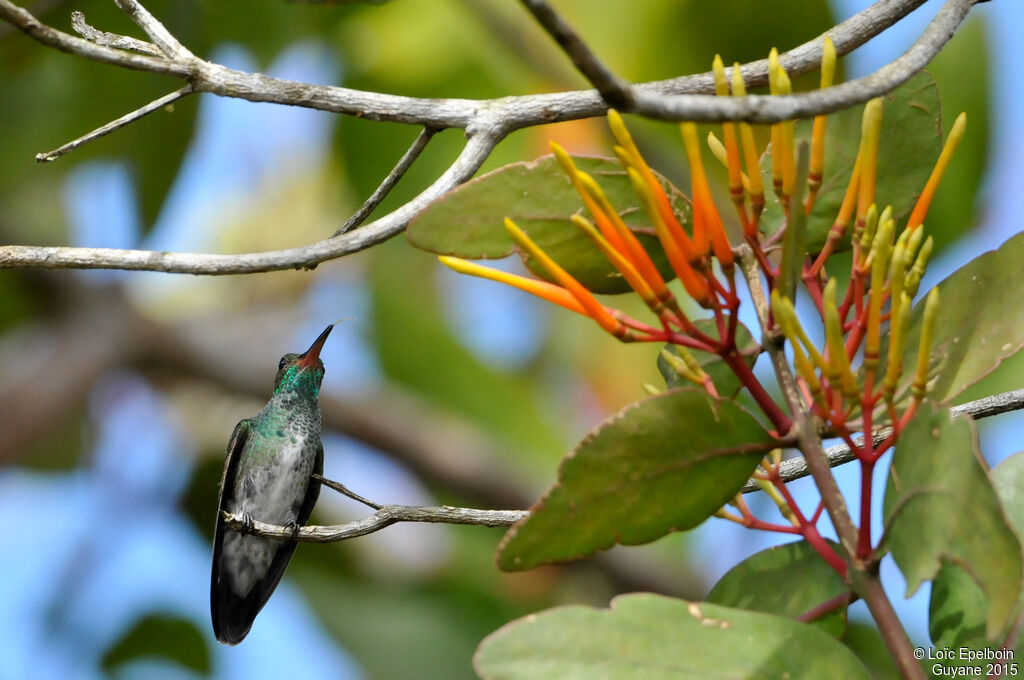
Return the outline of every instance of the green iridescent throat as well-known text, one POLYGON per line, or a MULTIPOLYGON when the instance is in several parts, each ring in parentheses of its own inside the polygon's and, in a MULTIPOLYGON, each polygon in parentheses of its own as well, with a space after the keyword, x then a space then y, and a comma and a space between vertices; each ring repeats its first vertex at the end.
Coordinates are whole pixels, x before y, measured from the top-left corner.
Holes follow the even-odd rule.
POLYGON ((292 391, 301 394, 317 396, 324 372, 322 367, 303 370, 298 364, 291 364, 284 369, 276 382, 274 395, 287 391, 292 391))

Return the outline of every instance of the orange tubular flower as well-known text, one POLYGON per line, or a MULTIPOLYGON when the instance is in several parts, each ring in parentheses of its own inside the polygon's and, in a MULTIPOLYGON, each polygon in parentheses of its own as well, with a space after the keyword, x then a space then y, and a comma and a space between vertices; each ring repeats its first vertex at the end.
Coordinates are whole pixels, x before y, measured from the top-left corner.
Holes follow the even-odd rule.
POLYGON ((551 141, 550 146, 557 161, 564 171, 583 200, 585 205, 595 220, 604 237, 620 252, 625 252, 625 246, 616 230, 612 224, 610 218, 595 201, 590 194, 583 189, 582 182, 584 177, 590 176, 578 170, 570 155, 557 142, 551 141))
POLYGON ((698 216, 710 238, 714 254, 724 268, 733 267, 733 254, 727 238, 721 218, 713 201, 702 162, 695 123, 682 123, 681 128, 684 144, 691 172, 691 188, 693 200, 695 225, 698 216))
POLYGON ((616 154, 625 167, 634 169, 646 187, 646 192, 652 199, 653 205, 673 240, 682 251, 687 260, 697 265, 708 252, 709 243, 697 239, 695 232, 693 240, 686 234, 674 213, 669 200, 663 188, 638 150, 618 112, 613 109, 607 114, 613 135, 619 144, 616 148, 616 154))
MULTIPOLYGON (((748 190, 750 195, 753 218, 748 235, 755 236, 757 222, 765 203, 757 150, 752 127, 747 123, 743 122, 739 124, 744 157, 749 185, 748 190)), ((732 72, 732 90, 733 96, 746 96, 745 85, 739 63, 734 61, 732 72)))
MULTIPOLYGON (((729 188, 733 200, 741 210, 741 217, 746 217, 742 209, 744 188, 740 160, 740 153, 736 135, 735 123, 725 121, 722 125, 723 138, 726 154, 726 164, 729 175, 729 188)), ((729 84, 725 72, 724 65, 720 56, 716 55, 713 62, 713 71, 717 96, 729 96, 729 84)))
POLYGON ((558 283, 572 294, 583 308, 586 314, 596 321, 605 331, 623 340, 629 336, 629 331, 624 325, 613 317, 606 308, 597 301, 593 294, 560 266, 528 237, 511 219, 505 218, 505 224, 506 230, 511 238, 530 255, 536 259, 541 265, 558 283))
POLYGON ((661 309, 662 305, 650 287, 630 261, 620 252, 615 249, 590 222, 580 215, 572 215, 570 219, 575 226, 592 242, 623 276, 629 284, 640 296, 649 307, 657 312, 661 309))
POLYGON ((943 175, 951 157, 963 136, 966 125, 966 113, 962 112, 957 118, 953 126, 925 187, 908 221, 907 229, 913 230, 922 224, 938 185, 943 175))
MULTIPOLYGON (((806 211, 809 215, 812 208, 823 179, 825 142, 827 115, 819 115, 814 118, 812 137, 812 144, 808 180, 809 193, 806 204, 806 211)), ((831 39, 825 36, 823 44, 821 67, 820 89, 827 89, 833 85, 836 60, 836 52, 831 39)))
POLYGON ((665 253, 673 270, 682 283, 688 294, 703 306, 711 306, 712 300, 709 287, 705 279, 697 274, 681 246, 663 219, 648 186, 634 167, 627 167, 627 172, 637 194, 643 199, 643 203, 665 253))
POLYGON ((579 302, 568 290, 545 281, 524 277, 498 270, 456 257, 448 256, 439 256, 440 262, 457 272, 506 284, 532 294, 543 299, 585 316, 590 316, 579 302))
POLYGON ((646 251, 635 235, 624 222, 598 184, 587 173, 581 173, 581 184, 584 189, 600 207, 603 212, 610 218, 612 225, 625 245, 625 250, 620 252, 627 257, 660 301, 666 302, 674 298, 666 286, 663 278, 646 251))
MULTIPOLYGON (((794 121, 785 121, 771 125, 773 185, 783 206, 787 205, 788 199, 794 188, 796 171, 794 149, 794 121)), ((779 59, 777 48, 772 48, 769 57, 769 86, 772 95, 788 95, 792 90, 791 82, 779 59)))
POLYGON ((857 226, 862 227, 867 211, 874 202, 875 184, 877 168, 878 150, 882 117, 882 101, 879 97, 869 101, 865 106, 863 114, 860 147, 857 161, 860 171, 857 207, 857 226))

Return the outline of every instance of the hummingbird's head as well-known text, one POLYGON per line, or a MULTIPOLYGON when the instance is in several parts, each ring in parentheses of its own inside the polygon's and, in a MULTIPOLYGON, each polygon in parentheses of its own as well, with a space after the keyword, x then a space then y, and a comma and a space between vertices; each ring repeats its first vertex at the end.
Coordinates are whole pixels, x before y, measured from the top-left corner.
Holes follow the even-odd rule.
POLYGON ((291 391, 317 395, 324 376, 324 365, 319 356, 323 346, 335 324, 331 324, 324 330, 307 351, 301 354, 288 353, 283 356, 280 361, 278 371, 275 379, 274 394, 286 391, 291 391))

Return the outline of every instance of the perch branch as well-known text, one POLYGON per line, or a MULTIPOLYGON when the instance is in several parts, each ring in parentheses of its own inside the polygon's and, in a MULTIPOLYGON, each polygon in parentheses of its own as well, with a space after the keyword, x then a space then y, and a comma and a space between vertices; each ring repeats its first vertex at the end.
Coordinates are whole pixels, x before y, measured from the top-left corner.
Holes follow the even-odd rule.
MULTIPOLYGON (((301 527, 294 534, 295 541, 321 543, 341 541, 373 533, 398 522, 420 522, 470 525, 492 527, 506 527, 527 516, 529 511, 511 510, 484 510, 446 506, 424 507, 393 505, 385 505, 369 517, 342 525, 301 527)), ((267 537, 287 540, 293 538, 293 530, 285 527, 253 521, 250 530, 241 516, 224 512, 225 523, 233 529, 267 537)))
MULTIPOLYGON (((340 525, 303 527, 298 530, 295 540, 313 542, 329 542, 345 540, 372 533, 398 522, 424 522, 497 527, 509 526, 529 516, 529 510, 488 510, 447 506, 430 507, 418 506, 381 505, 357 495, 342 484, 318 475, 317 479, 324 485, 377 510, 372 516, 360 520, 340 525)), ((976 400, 953 408, 954 417, 967 416, 978 419, 1024 408, 1024 388, 976 400)), ((289 540, 292 536, 292 530, 285 527, 257 522, 253 522, 251 534, 289 540)), ((807 476, 809 472, 803 458, 784 462, 780 470, 781 477, 787 481, 807 476)), ((835 466, 855 459, 849 453, 849 447, 831 447, 826 451, 830 465, 835 466)), ((225 512, 225 519, 232 528, 244 530, 245 524, 241 517, 225 512)), ((755 484, 749 484, 741 490, 746 493, 759 490, 755 484)))

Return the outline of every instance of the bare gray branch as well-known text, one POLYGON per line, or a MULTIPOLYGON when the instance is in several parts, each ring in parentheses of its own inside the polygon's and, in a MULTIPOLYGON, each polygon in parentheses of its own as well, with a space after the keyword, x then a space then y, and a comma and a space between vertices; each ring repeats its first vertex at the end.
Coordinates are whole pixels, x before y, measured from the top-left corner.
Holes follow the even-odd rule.
MULTIPOLYGON (((432 129, 461 128, 471 137, 461 155, 441 177, 406 205, 357 230, 310 245, 283 250, 229 255, 64 247, 0 246, 0 268, 20 267, 129 269, 210 275, 236 274, 311 267, 381 242, 403 230, 408 222, 438 197, 472 176, 498 143, 513 130, 542 124, 603 115, 608 105, 598 91, 590 90, 484 100, 415 98, 305 83, 238 71, 194 57, 136 0, 115 0, 142 27, 168 58, 137 54, 78 38, 42 24, 29 12, 7 0, 0 0, 0 17, 43 44, 96 61, 181 78, 191 85, 192 90, 254 101, 288 104, 379 120, 413 124, 432 129)), ((768 122, 838 110, 892 90, 933 57, 969 11, 973 0, 948 0, 923 35, 905 55, 872 75, 821 91, 785 96, 716 97, 710 72, 633 86, 636 111, 651 117, 675 120, 717 121, 729 119, 768 122)), ((827 32, 840 54, 846 53, 913 11, 923 0, 896 0, 876 3, 827 32)), ((820 36, 780 56, 784 66, 794 75, 817 69, 821 54, 820 36)), ((765 59, 741 67, 750 88, 763 84, 768 71, 765 59)), ((589 77, 614 89, 594 67, 596 60, 583 60, 589 77)), ((114 130, 121 119, 110 124, 114 130)))
POLYGON ((253 521, 250 529, 241 517, 230 513, 224 513, 225 521, 231 528, 261 536, 286 540, 294 539, 303 542, 325 543, 345 540, 373 533, 398 522, 415 522, 438 523, 496 527, 507 527, 526 517, 530 512, 523 510, 484 510, 446 506, 428 507, 386 505, 369 517, 342 525, 324 526, 304 526, 295 531, 289 528, 253 521))
MULTIPOLYGON (((224 512, 226 523, 234 529, 266 537, 319 543, 341 541, 376 532, 398 522, 420 522, 497 527, 509 526, 529 516, 529 510, 486 510, 447 506, 420 506, 380 505, 357 496, 361 502, 380 509, 369 517, 342 525, 301 527, 295 532, 289 528, 255 521, 247 529, 245 521, 239 516, 224 512)), ((995 395, 967 403, 952 409, 955 417, 967 416, 977 419, 1024 408, 1024 388, 995 395)), ((805 459, 784 460, 780 468, 781 477, 787 482, 807 476, 809 472, 805 459)), ((852 461, 854 457, 847 446, 835 446, 825 450, 831 467, 852 461)), ((351 497, 351 492, 342 485, 322 477, 321 482, 333 488, 337 486, 345 490, 340 492, 351 497)), ((756 484, 749 482, 740 492, 747 493, 760 490, 756 484)), ((885 428, 875 434, 875 441, 881 441, 891 431, 885 428)))

